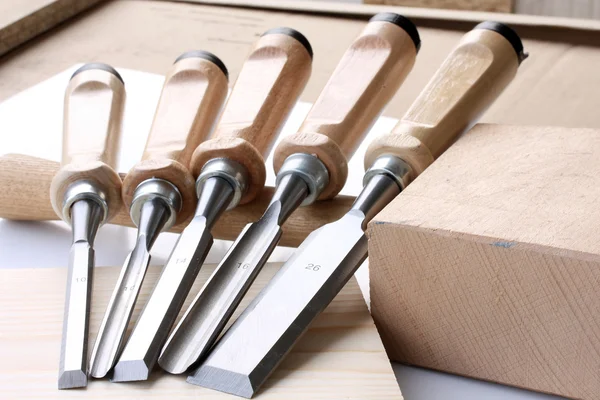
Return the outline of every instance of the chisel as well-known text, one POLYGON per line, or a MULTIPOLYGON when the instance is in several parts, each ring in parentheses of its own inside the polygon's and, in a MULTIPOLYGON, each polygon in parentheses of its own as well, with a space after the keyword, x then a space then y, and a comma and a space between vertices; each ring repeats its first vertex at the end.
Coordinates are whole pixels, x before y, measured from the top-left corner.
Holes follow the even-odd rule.
POLYGON ((524 55, 521 42, 516 33, 504 25, 489 22, 481 24, 466 34, 391 133, 377 138, 368 148, 365 163, 368 169, 365 175, 363 189, 349 212, 338 221, 324 226, 311 234, 246 309, 217 344, 206 360, 187 380, 191 383, 245 397, 253 396, 312 322, 334 298, 367 256, 367 238, 364 231, 369 220, 394 198, 464 132, 486 110, 513 78, 524 55))
POLYGON ((135 247, 125 261, 100 327, 94 346, 91 358, 90 372, 93 377, 102 378, 108 373, 115 363, 124 342, 125 333, 150 260, 150 250, 158 235, 176 222, 182 221, 193 212, 195 200, 194 178, 188 169, 192 153, 199 144, 208 137, 227 94, 227 71, 223 63, 211 53, 200 51, 192 51, 183 54, 175 62, 166 76, 142 158, 129 172, 123 182, 122 197, 138 230, 135 247))
POLYGON ((192 170, 197 178, 196 185, 199 200, 193 219, 182 233, 141 315, 114 373, 113 381, 147 380, 159 353, 207 254, 213 242, 211 231, 213 224, 226 209, 252 200, 264 186, 266 174, 264 159, 284 122, 308 80, 312 62, 312 52, 307 40, 300 33, 287 28, 278 28, 266 32, 257 42, 243 65, 212 138, 198 146, 192 157, 192 170))
POLYGON ((282 234, 281 227, 291 213, 301 204, 309 205, 319 198, 328 199, 336 195, 343 186, 348 172, 347 161, 383 108, 395 93, 412 68, 420 43, 417 28, 407 19, 397 14, 383 13, 373 17, 345 53, 305 120, 298 133, 285 138, 275 150, 275 162, 278 172, 275 192, 267 209, 259 221, 247 225, 205 285, 198 294, 169 338, 159 358, 160 367, 172 373, 183 373, 206 355, 279 241, 282 234))
POLYGON ((116 70, 106 64, 94 63, 82 66, 73 74, 66 90, 64 102, 63 141, 61 168, 53 178, 50 188, 51 203, 57 215, 72 226, 73 242, 70 253, 63 324, 58 385, 59 390, 87 386, 87 347, 94 258, 93 243, 99 227, 114 217, 120 207, 121 197, 121 180, 114 168, 119 146, 125 97, 125 90, 123 80, 116 70))

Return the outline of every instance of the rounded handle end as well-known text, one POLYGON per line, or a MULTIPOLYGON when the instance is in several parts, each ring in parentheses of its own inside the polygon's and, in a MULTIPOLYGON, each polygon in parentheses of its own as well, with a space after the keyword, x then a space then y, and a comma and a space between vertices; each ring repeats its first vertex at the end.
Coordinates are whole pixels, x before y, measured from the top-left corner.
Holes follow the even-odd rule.
POLYGON ((421 40, 416 25, 409 19, 399 14, 392 13, 388 12, 380 13, 373 16, 369 21, 370 22, 378 21, 389 22, 401 28, 409 35, 413 42, 417 53, 420 49, 421 45, 421 40))
POLYGON ((281 34, 289 36, 297 40, 301 44, 302 44, 307 51, 311 59, 313 58, 313 52, 311 44, 308 40, 303 34, 296 30, 291 28, 285 27, 279 27, 277 28, 273 28, 268 30, 261 35, 262 37, 273 34, 281 34))
POLYGON ((119 81, 124 84, 124 80, 123 79, 116 69, 111 66, 107 64, 101 63, 89 63, 82 66, 75 71, 69 80, 73 80, 76 76, 85 71, 96 70, 100 70, 108 72, 115 76, 119 81))
POLYGON ((228 80, 229 78, 229 73, 226 66, 221 59, 212 53, 202 50, 191 50, 193 51, 188 51, 180 55, 174 62, 175 65, 180 61, 184 59, 191 58, 200 58, 211 62, 217 66, 223 73, 228 80))
POLYGON ((524 48, 521 39, 517 33, 510 27, 502 23, 493 21, 485 21, 478 24, 474 29, 484 29, 496 32, 503 36, 512 46, 515 51, 516 52, 519 64, 528 57, 528 53, 524 52, 524 48))

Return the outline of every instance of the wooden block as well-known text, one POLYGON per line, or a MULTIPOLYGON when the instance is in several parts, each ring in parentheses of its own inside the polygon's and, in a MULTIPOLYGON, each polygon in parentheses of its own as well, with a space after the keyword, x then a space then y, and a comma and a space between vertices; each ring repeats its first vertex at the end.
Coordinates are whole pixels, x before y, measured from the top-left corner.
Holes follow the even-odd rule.
POLYGON ((508 13, 512 11, 512 0, 363 0, 364 3, 369 4, 387 5, 409 7, 435 8, 438 9, 465 10, 472 11, 484 11, 508 13))
MULTIPOLYGON (((58 391, 57 384, 58 364, 67 268, 50 269, 18 269, 0 270, 0 368, 0 398, 46 398, 129 399, 149 396, 172 399, 240 399, 233 396, 187 384, 184 376, 170 375, 156 370, 149 381, 130 383, 111 383, 107 380, 92 380, 85 390, 58 391)), ((300 398, 323 399, 402 399, 401 393, 377 332, 356 281, 352 280, 317 320, 263 387, 255 399, 296 399, 300 398)), ((90 321, 90 351, 119 272, 117 268, 101 267, 95 269, 92 310, 90 321)), ((239 314, 279 268, 281 264, 267 264, 251 288, 234 317, 239 314)), ((148 272, 132 318, 132 328, 161 271, 159 267, 151 267, 148 272)), ((214 269, 215 265, 204 265, 183 309, 181 315, 214 269)))
POLYGON ((405 363, 578 399, 600 399, 600 297, 598 291, 600 274, 600 130, 587 129, 547 128, 491 125, 478 125, 445 153, 393 202, 376 217, 369 227, 370 282, 372 311, 390 358, 405 363))

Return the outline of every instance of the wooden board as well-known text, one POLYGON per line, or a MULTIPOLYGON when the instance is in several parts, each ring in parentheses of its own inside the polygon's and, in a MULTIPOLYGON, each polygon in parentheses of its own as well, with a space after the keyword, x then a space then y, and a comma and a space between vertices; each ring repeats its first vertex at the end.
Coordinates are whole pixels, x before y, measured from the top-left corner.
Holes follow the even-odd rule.
POLYGON ((3 0, 0 4, 0 56, 42 33, 46 31, 100 2, 105 0, 29 0, 25 1, 19 0, 3 0))
MULTIPOLYGON (((0 398, 46 398, 127 399, 151 396, 156 398, 233 399, 239 398, 185 383, 185 376, 166 375, 161 371, 155 371, 148 382, 117 384, 102 380, 92 380, 86 390, 58 391, 56 386, 66 275, 66 268, 50 269, 18 269, 0 270, 0 394, 0 398)), ((352 279, 318 319, 264 386, 256 399, 403 399, 390 364, 356 281, 352 279)), ((95 272, 90 334, 90 351, 104 311, 117 278, 118 268, 97 267, 95 272)), ((160 268, 150 267, 131 321, 136 320, 160 272, 160 268)), ((247 305, 249 301, 278 269, 279 264, 267 264, 250 290, 235 316, 247 305)), ((204 265, 187 301, 184 310, 214 269, 214 265, 204 265)))
POLYGON ((600 130, 484 125, 477 126, 454 145, 375 218, 369 227, 369 254, 371 309, 391 360, 577 399, 595 400, 600 398, 600 298, 598 290, 600 279, 600 130))
POLYGON ((364 0, 364 3, 369 4, 400 6, 411 7, 421 7, 443 9, 478 11, 501 12, 512 12, 512 0, 364 0))
POLYGON ((303 32, 311 42, 315 53, 311 78, 302 96, 303 101, 314 102, 345 50, 373 13, 386 10, 404 13, 413 19, 419 28, 423 44, 411 73, 383 115, 401 117, 463 34, 482 19, 498 19, 512 24, 524 38, 525 47, 532 55, 522 65, 514 82, 482 118, 486 122, 528 125, 553 125, 573 127, 600 127, 600 113, 596 113, 596 104, 600 103, 600 76, 595 69, 600 61, 600 23, 596 21, 581 21, 553 18, 538 18, 520 15, 363 5, 279 0, 243 1, 227 0, 261 8, 252 9, 220 5, 191 4, 156 1, 125 0, 106 3, 46 34, 0 60, 0 100, 36 84, 79 62, 103 61, 116 66, 163 74, 181 52, 196 48, 212 51, 224 60, 233 82, 251 45, 262 32, 275 26, 291 26, 303 32))
POLYGON ((600 0, 515 0, 514 9, 516 13, 535 15, 542 15, 566 17, 577 18, 600 19, 600 0))

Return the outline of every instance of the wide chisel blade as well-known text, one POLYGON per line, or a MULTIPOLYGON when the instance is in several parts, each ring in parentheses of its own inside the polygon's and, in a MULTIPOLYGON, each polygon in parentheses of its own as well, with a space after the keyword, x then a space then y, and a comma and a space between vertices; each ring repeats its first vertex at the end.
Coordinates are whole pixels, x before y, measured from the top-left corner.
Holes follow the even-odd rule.
POLYGON ((367 239, 364 233, 364 225, 374 210, 380 211, 379 205, 397 195, 400 190, 395 181, 385 176, 378 176, 369 183, 350 211, 338 221, 324 226, 310 234, 297 251, 251 303, 217 344, 202 365, 189 378, 187 382, 245 397, 251 397, 267 378, 313 321, 334 298, 367 256, 367 239))
POLYGON ((319 304, 328 305, 328 293, 336 293, 347 281, 353 271, 366 257, 367 240, 361 228, 362 216, 357 212, 353 212, 334 223, 325 226, 312 233, 298 250, 254 300, 224 336, 213 352, 194 374, 188 378, 188 382, 240 396, 251 397, 256 389, 266 378, 298 337, 303 333, 309 322, 323 309, 319 304))

